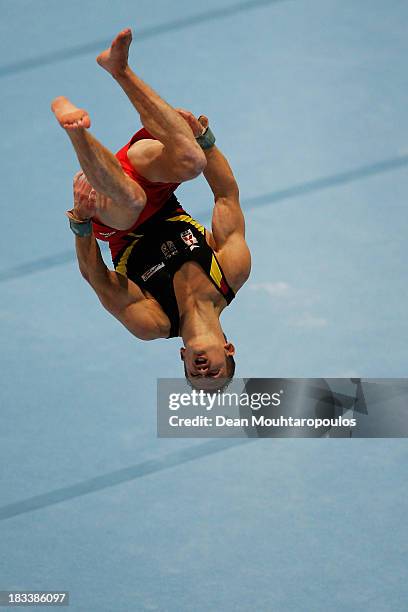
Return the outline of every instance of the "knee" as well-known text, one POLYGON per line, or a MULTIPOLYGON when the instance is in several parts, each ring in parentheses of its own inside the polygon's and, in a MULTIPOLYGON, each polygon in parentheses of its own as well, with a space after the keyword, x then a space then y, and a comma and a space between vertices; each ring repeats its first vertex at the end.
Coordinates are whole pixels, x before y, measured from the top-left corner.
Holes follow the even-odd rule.
POLYGON ((196 146, 192 146, 190 150, 184 151, 179 160, 179 166, 180 182, 194 179, 202 173, 206 166, 206 158, 202 149, 197 144, 196 146))
POLYGON ((135 211, 140 212, 145 206, 147 201, 147 197, 145 191, 136 183, 129 188, 128 201, 128 208, 135 211))

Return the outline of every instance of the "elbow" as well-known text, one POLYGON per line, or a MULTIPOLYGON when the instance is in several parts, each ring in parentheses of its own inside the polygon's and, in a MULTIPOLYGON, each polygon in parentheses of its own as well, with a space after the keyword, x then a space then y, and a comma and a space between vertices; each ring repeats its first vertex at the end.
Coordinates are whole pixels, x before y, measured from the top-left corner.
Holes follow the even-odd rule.
POLYGON ((79 268, 81 275, 83 278, 83 279, 89 283, 90 283, 89 274, 87 269, 84 265, 80 264, 79 263, 79 268))

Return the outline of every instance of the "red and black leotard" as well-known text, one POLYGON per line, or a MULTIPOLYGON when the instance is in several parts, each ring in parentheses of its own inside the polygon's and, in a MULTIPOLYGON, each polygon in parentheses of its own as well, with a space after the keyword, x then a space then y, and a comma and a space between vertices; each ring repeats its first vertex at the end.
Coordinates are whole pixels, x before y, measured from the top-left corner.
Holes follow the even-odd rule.
POLYGON ((119 161, 125 173, 138 183, 146 193, 147 199, 145 207, 136 222, 128 229, 123 231, 115 229, 103 224, 97 217, 93 217, 93 232, 95 237, 100 240, 108 241, 113 260, 125 244, 123 239, 126 235, 160 210, 167 202, 179 185, 179 183, 167 183, 153 182, 139 174, 135 168, 130 164, 127 153, 131 145, 138 141, 145 139, 155 139, 145 128, 141 128, 132 138, 127 144, 116 153, 116 157, 119 161))

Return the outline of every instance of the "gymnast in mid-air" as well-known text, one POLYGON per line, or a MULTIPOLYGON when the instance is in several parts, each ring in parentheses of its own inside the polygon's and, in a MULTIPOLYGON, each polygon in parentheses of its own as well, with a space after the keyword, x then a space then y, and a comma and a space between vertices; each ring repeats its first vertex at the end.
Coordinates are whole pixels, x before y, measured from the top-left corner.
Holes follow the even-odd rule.
POLYGON ((180 350, 186 377, 194 387, 217 389, 233 377, 235 348, 223 332, 219 319, 222 312, 249 277, 251 262, 250 253, 245 240, 245 223, 239 200, 238 186, 227 160, 215 145, 215 138, 204 115, 197 119, 191 112, 172 108, 129 68, 128 55, 133 33, 128 28, 117 35, 111 46, 97 57, 97 61, 119 84, 139 114, 143 127, 115 156, 92 136, 88 129, 91 124, 87 111, 75 107, 65 96, 54 99, 51 107, 58 121, 69 137, 77 155, 81 168, 74 178, 74 207, 68 214, 70 226, 76 237, 76 251, 81 273, 94 290, 103 306, 135 336, 142 340, 181 337, 185 346, 180 350), (181 183, 195 178, 203 172, 214 196, 211 233, 184 211, 173 193, 181 183), (108 241, 115 270, 111 271, 105 265, 96 239, 108 241))

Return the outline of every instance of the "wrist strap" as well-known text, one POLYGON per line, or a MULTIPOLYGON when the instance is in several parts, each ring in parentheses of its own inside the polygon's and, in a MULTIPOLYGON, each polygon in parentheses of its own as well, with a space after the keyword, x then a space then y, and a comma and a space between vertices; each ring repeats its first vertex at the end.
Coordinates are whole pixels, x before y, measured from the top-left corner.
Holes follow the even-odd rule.
POLYGON ((87 219, 83 220, 76 218, 74 213, 74 209, 67 211, 66 215, 68 216, 70 228, 75 235, 81 237, 86 237, 92 235, 92 223, 91 219, 87 219))
POLYGON ((196 140, 200 147, 204 150, 211 148, 215 143, 216 141, 215 137, 210 127, 207 127, 203 134, 196 138, 196 140))

